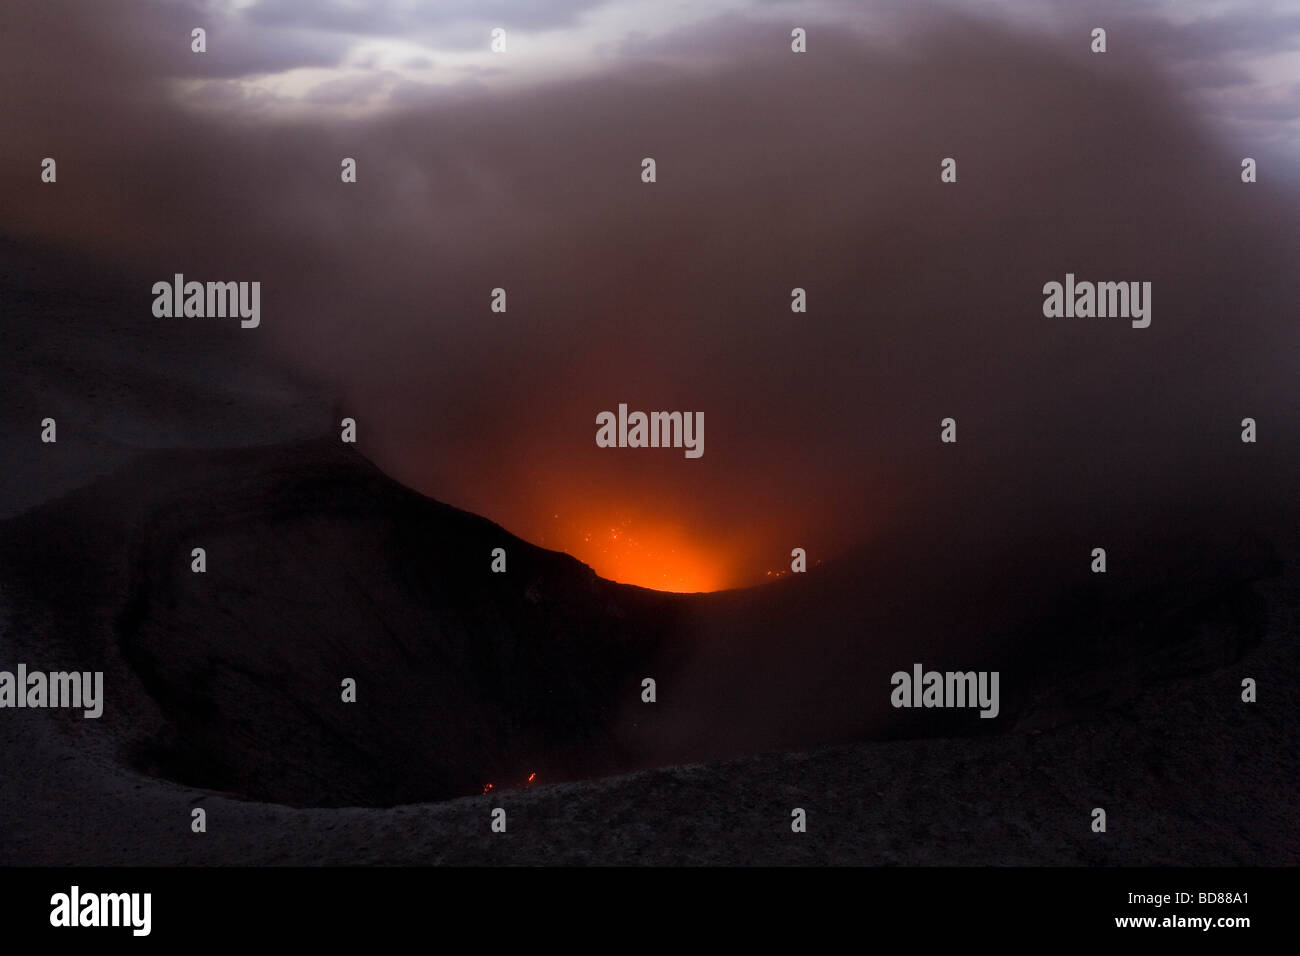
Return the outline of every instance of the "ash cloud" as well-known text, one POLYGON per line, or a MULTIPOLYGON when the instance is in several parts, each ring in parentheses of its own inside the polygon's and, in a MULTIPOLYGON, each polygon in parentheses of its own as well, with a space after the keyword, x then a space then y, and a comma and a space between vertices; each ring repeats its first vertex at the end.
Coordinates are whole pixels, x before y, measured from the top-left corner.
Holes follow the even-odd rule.
MULTIPOLYGON (((10 238, 65 244, 110 262, 140 288, 119 307, 149 322, 149 282, 175 274, 262 282, 264 323, 250 343, 333 383, 360 424, 363 449, 397 478, 430 495, 495 519, 523 537, 565 547, 582 529, 549 525, 552 514, 626 512, 644 523, 675 521, 727 566, 731 583, 752 582, 799 546, 832 557, 918 521, 960 523, 1005 548, 1046 525, 1082 535, 1164 509, 1260 527, 1293 463, 1276 449, 1298 426, 1294 386, 1296 203, 1275 174, 1285 157, 1259 144, 1226 144, 1201 123, 1166 67, 1191 54, 1177 37, 1215 52, 1195 30, 1153 42, 1139 27, 1102 57, 1088 54, 1085 32, 1030 33, 949 12, 911 12, 888 43, 850 29, 817 29, 806 56, 789 53, 788 28, 734 17, 637 48, 608 72, 521 89, 402 94, 407 106, 365 119, 278 118, 273 110, 194 112, 168 88, 171 78, 336 61, 344 47, 303 34, 230 33, 207 61, 188 52, 189 9, 156 4, 7 4, 0 53, 13 69, 0 170, 10 238), (623 401, 636 408, 700 409, 708 420, 709 452, 701 461, 595 448, 595 413, 623 401), (1117 320, 1043 318, 1041 287, 1070 271, 1082 279, 1152 281, 1153 325, 1140 332, 1117 320), (1250 414, 1274 442, 1243 467, 1238 421, 1250 414), (59 159, 59 184, 42 189, 37 164, 47 154, 59 159), (1244 187, 1237 172, 1244 154, 1261 161, 1261 182, 1244 187), (939 446, 939 420, 958 418, 959 445, 939 446), (339 184, 342 157, 358 159, 359 183, 339 184), (488 312, 490 290, 508 289, 509 313, 488 312), (958 184, 940 184, 939 161, 957 158, 958 184), (808 289, 808 314, 789 312, 792 287, 808 289), (639 182, 642 157, 657 159, 659 182, 639 182)), ((200 351, 210 327, 186 330, 200 351)), ((1233 33, 1219 47, 1255 42, 1233 33)))

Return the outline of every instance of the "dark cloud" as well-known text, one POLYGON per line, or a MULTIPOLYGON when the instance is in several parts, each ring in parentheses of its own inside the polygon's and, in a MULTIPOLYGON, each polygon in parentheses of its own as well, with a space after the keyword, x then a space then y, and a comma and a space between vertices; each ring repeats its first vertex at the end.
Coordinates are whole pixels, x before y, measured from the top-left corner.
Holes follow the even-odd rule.
POLYGON ((1107 26, 1110 49, 1128 51, 1149 61, 1153 66, 1176 72, 1182 85, 1188 90, 1207 89, 1249 83, 1254 75, 1247 63, 1270 55, 1300 50, 1300 12, 1257 4, 1245 4, 1217 13, 1179 22, 1161 18, 1136 16, 1130 4, 1121 1, 1099 9, 1068 7, 1066 15, 1083 29, 1085 23, 1107 26))
POLYGON ((562 27, 572 24, 582 12, 600 6, 603 0, 447 0, 435 3, 412 3, 399 0, 374 0, 359 3, 352 0, 260 0, 246 11, 247 20, 255 24, 285 28, 305 29, 374 36, 408 37, 415 34, 426 35, 454 24, 469 22, 510 28, 543 29, 562 27))
POLYGON ((1234 63, 1199 60, 1184 62, 1177 66, 1179 77, 1188 87, 1214 90, 1232 87, 1244 87, 1254 82, 1254 75, 1242 66, 1234 63))
POLYGON ((1154 54, 1173 59, 1231 54, 1246 54, 1257 56, 1300 49, 1300 14, 1293 10, 1261 9, 1259 5, 1248 4, 1215 16, 1201 18, 1185 23, 1168 25, 1163 29, 1150 29, 1143 32, 1152 44, 1154 54))
POLYGON ((1234 114, 1241 119, 1274 122, 1288 122, 1300 118, 1300 85, 1293 87, 1284 94, 1264 102, 1257 99, 1235 105, 1234 114))
POLYGON ((242 77, 306 67, 328 68, 338 65, 352 45, 345 39, 325 34, 296 31, 269 31, 256 28, 237 20, 219 21, 208 27, 207 52, 201 55, 191 53, 177 65, 177 75, 185 77, 242 77))
POLYGON ((72 94, 126 100, 143 92, 159 92, 159 82, 168 78, 232 78, 304 67, 331 67, 337 65, 352 43, 345 38, 304 31, 289 32, 254 28, 237 16, 219 13, 191 0, 172 3, 159 0, 106 0, 88 5, 56 1, 43 5, 5 4, 0 13, 10 62, 5 84, 19 94, 14 102, 22 103, 39 91, 26 85, 40 77, 49 91, 65 102, 72 94), (206 31, 206 53, 192 51, 191 31, 200 27, 206 31))

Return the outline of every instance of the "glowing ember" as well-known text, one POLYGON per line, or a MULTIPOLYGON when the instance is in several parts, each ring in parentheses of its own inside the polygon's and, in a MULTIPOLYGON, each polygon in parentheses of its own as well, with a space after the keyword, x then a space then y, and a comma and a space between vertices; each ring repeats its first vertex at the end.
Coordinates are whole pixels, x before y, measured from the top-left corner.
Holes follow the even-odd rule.
POLYGON ((483 794, 487 794, 493 792, 495 789, 495 785, 489 782, 484 785, 482 791, 483 794))
POLYGON ((527 778, 526 785, 531 786, 535 780, 536 776, 536 772, 531 772, 527 778))

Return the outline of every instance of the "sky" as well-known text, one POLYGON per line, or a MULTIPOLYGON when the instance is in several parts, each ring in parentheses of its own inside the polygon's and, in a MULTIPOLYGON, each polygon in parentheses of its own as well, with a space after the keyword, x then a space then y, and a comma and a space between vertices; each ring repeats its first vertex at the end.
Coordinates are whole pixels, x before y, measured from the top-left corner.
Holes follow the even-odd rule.
POLYGON ((1042 520, 1197 496, 1224 484, 1242 416, 1257 408, 1274 430, 1294 426, 1296 190, 1300 160, 1300 4, 1177 2, 1078 3, 456 2, 17 0, 0 10, 6 108, 0 116, 0 203, 7 237, 75 247, 131 277, 141 294, 119 304, 148 318, 152 282, 174 275, 262 282, 263 324, 251 331, 192 320, 195 345, 224 334, 330 384, 358 426, 360 449, 397 479, 432 497, 486 516, 532 542, 572 553, 613 579, 679 591, 739 586, 788 572, 793 547, 829 562, 917 519, 985 503, 989 525, 1014 527, 1042 520), (1153 324, 1043 318, 1041 287, 1066 276, 1154 282, 1153 324), (705 451, 597 448, 596 415, 619 407, 704 413, 705 451), (42 156, 59 157, 57 192, 36 181, 42 156), (939 444, 939 421, 957 417, 958 446, 939 444), (1259 161, 1260 182, 1240 183, 1243 156, 1259 161), (939 183, 940 159, 957 158, 958 182, 939 183), (1092 27, 1108 29, 1108 53, 1089 52, 1092 27), (808 29, 808 53, 790 52, 791 27, 808 29), (357 159, 357 183, 340 182, 341 158, 357 159), (792 288, 807 289, 808 313, 791 313, 792 288), (507 313, 490 312, 491 289, 507 289, 507 313), (190 51, 192 27, 207 30, 207 53, 190 51), (642 158, 656 158, 657 182, 640 181, 642 158), (495 27, 506 29, 505 53, 489 49, 495 27))
POLYGON ((196 106, 356 115, 400 106, 436 92, 518 88, 561 78, 589 76, 646 56, 683 65, 707 60, 710 52, 689 43, 688 34, 722 17, 832 31, 853 30, 889 40, 906 34, 906 25, 920 17, 975 16, 1057 37, 1081 21, 1118 30, 1178 79, 1183 91, 1212 122, 1296 146, 1300 125, 1300 3, 1208 0, 1120 0, 1088 4, 1063 0, 951 0, 947 3, 761 2, 754 0, 713 0, 709 3, 654 0, 504 0, 440 3, 388 0, 218 0, 207 7, 212 32, 226 42, 261 51, 265 59, 230 57, 224 70, 216 57, 175 80, 178 94, 196 106), (491 52, 489 38, 494 28, 506 30, 506 55, 491 52))

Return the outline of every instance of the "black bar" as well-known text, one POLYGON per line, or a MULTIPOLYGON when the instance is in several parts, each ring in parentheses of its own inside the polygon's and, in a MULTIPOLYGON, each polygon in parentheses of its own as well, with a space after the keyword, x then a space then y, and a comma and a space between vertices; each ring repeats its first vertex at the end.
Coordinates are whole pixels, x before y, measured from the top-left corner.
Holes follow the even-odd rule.
POLYGON ((1135 868, 1131 869, 1032 868, 652 869, 219 868, 191 869, 111 868, 17 868, 0 871, 0 915, 7 934, 56 940, 75 932, 78 942, 95 944, 116 937, 198 945, 279 941, 340 945, 346 940, 418 939, 437 949, 463 939, 493 950, 510 934, 535 938, 539 947, 580 941, 597 932, 619 947, 645 933, 669 941, 702 930, 744 934, 788 931, 801 938, 883 940, 901 935, 929 945, 940 940, 1002 942, 1095 938, 1148 944, 1204 938, 1228 943, 1275 938, 1292 922, 1283 912, 1293 898, 1294 869, 1135 868), (149 934, 136 938, 132 927, 52 927, 54 894, 69 894, 75 884, 84 903, 86 894, 150 893, 149 934), (1248 918, 1248 927, 1160 925, 1163 920, 1248 918), (1116 919, 1154 917, 1151 927, 1117 926, 1116 919))

